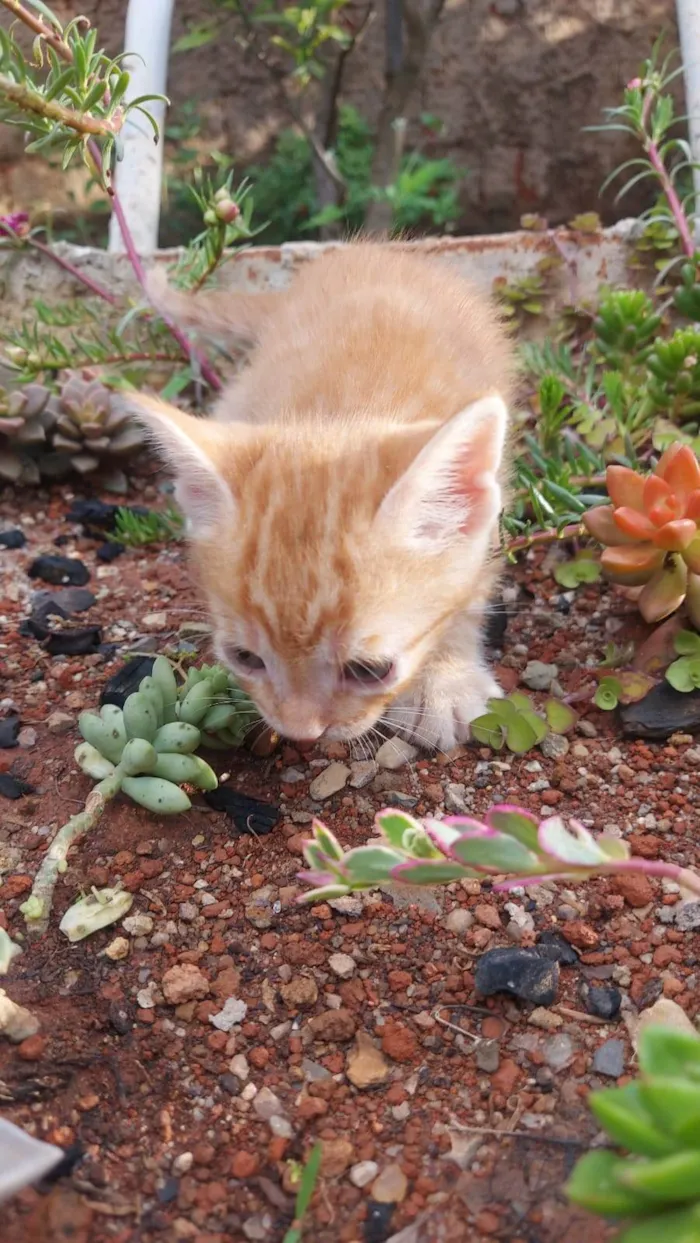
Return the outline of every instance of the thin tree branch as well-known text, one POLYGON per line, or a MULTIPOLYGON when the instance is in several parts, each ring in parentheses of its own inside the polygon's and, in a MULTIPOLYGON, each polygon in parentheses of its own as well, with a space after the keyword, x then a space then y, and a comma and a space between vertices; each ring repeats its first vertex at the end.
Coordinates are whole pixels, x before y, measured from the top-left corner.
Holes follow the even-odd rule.
POLYGON ((16 82, 5 75, 0 75, 0 93, 7 99, 23 111, 33 113, 66 126, 81 134, 103 137, 112 135, 120 130, 123 124, 123 116, 118 110, 111 118, 100 120, 46 98, 25 85, 16 82))
POLYGON ((0 4, 36 34, 42 37, 64 61, 72 63, 73 57, 71 49, 52 28, 39 17, 29 11, 17 0, 0 0, 0 4))

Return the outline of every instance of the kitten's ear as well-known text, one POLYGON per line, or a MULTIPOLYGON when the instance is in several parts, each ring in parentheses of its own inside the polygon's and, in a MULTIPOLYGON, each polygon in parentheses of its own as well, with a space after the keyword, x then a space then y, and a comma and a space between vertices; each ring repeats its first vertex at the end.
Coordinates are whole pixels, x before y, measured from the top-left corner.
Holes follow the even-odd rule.
POLYGON ((205 418, 194 417, 159 399, 141 394, 128 394, 127 402, 130 413, 145 426, 149 439, 175 475, 175 497, 187 520, 189 534, 195 538, 206 538, 219 523, 235 518, 236 506, 233 495, 219 468, 226 447, 230 450, 230 428, 205 418))
POLYGON ((504 449, 508 418, 507 406, 499 395, 492 394, 477 401, 456 415, 433 436, 390 490, 380 505, 378 518, 400 540, 418 551, 434 553, 446 550, 464 536, 476 537, 488 533, 497 519, 501 508, 501 491, 498 476, 504 449))

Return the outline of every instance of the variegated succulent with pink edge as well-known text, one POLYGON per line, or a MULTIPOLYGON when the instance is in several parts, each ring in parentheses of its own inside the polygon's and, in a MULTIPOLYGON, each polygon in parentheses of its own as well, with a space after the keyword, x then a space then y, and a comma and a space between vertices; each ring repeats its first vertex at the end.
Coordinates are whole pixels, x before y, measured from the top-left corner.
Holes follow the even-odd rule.
POLYGON ((608 581, 630 588, 641 588, 637 603, 646 622, 655 623, 672 614, 683 602, 694 625, 700 627, 700 463, 690 446, 679 442, 670 446, 663 454, 653 473, 644 476, 626 467, 614 465, 607 468, 606 484, 611 504, 593 507, 582 516, 586 528, 604 547, 600 567, 608 581))
POLYGON ((342 897, 352 892, 395 883, 434 887, 471 877, 496 878, 494 888, 505 890, 549 880, 574 881, 622 873, 638 873, 674 879, 688 896, 700 897, 700 875, 674 864, 634 857, 624 839, 604 834, 595 836, 577 820, 566 822, 557 815, 541 820, 520 807, 503 804, 492 807, 482 821, 465 817, 415 819, 403 811, 389 808, 376 815, 377 837, 362 846, 345 851, 331 831, 317 819, 313 824, 313 837, 304 843, 304 856, 309 869, 299 873, 299 879, 313 887, 300 900, 316 902, 342 897))

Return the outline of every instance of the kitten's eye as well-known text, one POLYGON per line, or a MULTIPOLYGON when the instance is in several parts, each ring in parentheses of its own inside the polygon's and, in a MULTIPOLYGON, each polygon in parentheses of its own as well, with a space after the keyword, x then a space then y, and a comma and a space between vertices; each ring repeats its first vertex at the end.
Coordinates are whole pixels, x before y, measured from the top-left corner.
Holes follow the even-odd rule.
POLYGON ((367 686, 375 685, 387 681, 395 669, 393 660, 379 658, 375 660, 369 659, 359 659, 351 661, 343 666, 343 676, 346 681, 353 682, 360 685, 367 686))
POLYGON ((265 664, 262 658, 255 653, 246 649, 238 648, 230 648, 229 655, 232 661, 248 671, 261 671, 265 669, 265 664))

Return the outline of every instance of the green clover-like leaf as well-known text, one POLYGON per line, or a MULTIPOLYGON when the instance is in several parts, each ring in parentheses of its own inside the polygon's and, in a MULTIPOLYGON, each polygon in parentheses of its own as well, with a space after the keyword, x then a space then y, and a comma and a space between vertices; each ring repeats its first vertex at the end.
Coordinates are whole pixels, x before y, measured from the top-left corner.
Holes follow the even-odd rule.
POLYGON ((617 678, 606 677, 602 679, 598 686, 594 699, 594 704, 600 709, 607 711, 612 711, 617 707, 622 689, 620 682, 617 678))

